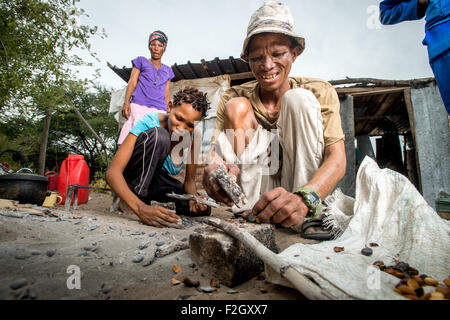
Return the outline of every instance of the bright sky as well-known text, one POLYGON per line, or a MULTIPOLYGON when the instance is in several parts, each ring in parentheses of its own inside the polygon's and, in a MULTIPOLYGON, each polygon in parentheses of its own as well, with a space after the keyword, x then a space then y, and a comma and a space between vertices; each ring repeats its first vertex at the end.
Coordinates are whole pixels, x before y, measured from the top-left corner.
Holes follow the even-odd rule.
MULTIPOLYGON (((165 32, 169 38, 168 48, 162 60, 166 65, 184 64, 188 61, 199 63, 201 59, 211 60, 217 57, 225 59, 231 56, 239 58, 250 17, 254 11, 262 5, 263 0, 228 0, 224 1, 209 0, 82 0, 79 4, 91 17, 81 19, 82 23, 104 28, 108 37, 104 39, 95 38, 91 41, 93 51, 97 53, 101 62, 94 65, 101 70, 101 78, 97 81, 116 90, 127 84, 106 66, 107 62, 120 67, 131 67, 131 60, 138 56, 150 57, 147 44, 149 34, 153 31, 159 29, 165 32)), ((322 78, 326 80, 335 80, 347 77, 369 77, 387 79, 410 79, 434 76, 428 64, 427 49, 421 44, 424 37, 424 20, 407 22, 392 26, 379 26, 375 11, 380 1, 376 0, 283 0, 290 8, 294 18, 296 32, 306 39, 306 49, 293 66, 290 76, 306 76, 322 78)), ((89 75, 83 70, 82 77, 89 75)))

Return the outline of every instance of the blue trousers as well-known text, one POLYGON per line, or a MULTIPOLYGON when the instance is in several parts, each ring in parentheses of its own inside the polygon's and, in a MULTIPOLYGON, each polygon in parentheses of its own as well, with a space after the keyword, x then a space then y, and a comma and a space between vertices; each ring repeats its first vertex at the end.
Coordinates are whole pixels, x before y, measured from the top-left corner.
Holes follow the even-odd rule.
POLYGON ((448 115, 450 115, 450 50, 448 50, 437 57, 430 62, 431 67, 433 71, 436 81, 438 87, 448 115))

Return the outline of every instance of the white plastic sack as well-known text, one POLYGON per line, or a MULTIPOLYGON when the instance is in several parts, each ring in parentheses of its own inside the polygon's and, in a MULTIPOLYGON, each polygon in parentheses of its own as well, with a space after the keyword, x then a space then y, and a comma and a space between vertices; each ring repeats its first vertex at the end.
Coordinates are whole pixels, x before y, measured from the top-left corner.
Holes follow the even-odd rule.
POLYGON ((121 127, 126 120, 122 115, 123 104, 124 104, 126 94, 127 86, 126 86, 122 88, 122 89, 114 91, 111 94, 109 113, 112 113, 117 122, 119 123, 121 127))
POLYGON ((208 119, 216 116, 217 107, 224 92, 230 88, 231 79, 229 75, 221 75, 215 77, 195 79, 190 80, 190 79, 181 80, 176 82, 171 82, 170 89, 171 99, 173 99, 173 95, 187 87, 192 87, 197 89, 207 94, 208 100, 210 103, 210 107, 208 111, 206 119, 208 119))
MULTIPOLYGON (((406 262, 420 271, 441 281, 450 275, 450 222, 441 218, 428 204, 406 177, 388 169, 380 169, 371 158, 366 157, 358 172, 356 186, 356 199, 349 198, 338 191, 330 196, 328 200, 330 202, 325 214, 334 222, 335 229, 343 231, 342 235, 335 240, 312 245, 294 244, 278 255, 300 272, 313 279, 323 290, 336 299, 403 299, 393 289, 400 279, 380 271, 371 264, 380 259, 387 265, 393 265, 395 259, 406 262), (380 247, 373 247, 373 255, 368 257, 361 254, 361 249, 370 243, 377 243, 380 247), (344 252, 334 253, 334 246, 345 247, 344 252)), ((267 267, 268 279, 274 283, 285 284, 288 283, 267 267)))

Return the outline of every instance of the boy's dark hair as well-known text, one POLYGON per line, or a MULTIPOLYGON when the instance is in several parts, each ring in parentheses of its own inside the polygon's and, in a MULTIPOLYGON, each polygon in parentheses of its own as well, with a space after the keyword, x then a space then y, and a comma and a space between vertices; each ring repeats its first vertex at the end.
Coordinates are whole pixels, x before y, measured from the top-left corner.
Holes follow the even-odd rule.
POLYGON ((191 104, 193 108, 201 113, 203 118, 205 117, 210 104, 207 100, 207 94, 193 88, 186 88, 179 91, 174 95, 173 99, 173 103, 176 107, 182 104, 182 103, 191 104))

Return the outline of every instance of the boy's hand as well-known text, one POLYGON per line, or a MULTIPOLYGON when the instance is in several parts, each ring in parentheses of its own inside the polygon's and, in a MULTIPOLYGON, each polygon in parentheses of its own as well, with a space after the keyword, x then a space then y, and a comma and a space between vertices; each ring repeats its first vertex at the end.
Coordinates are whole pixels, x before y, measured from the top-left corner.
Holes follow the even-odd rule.
POLYGON ((240 171, 238 167, 233 165, 229 165, 221 160, 221 162, 215 159, 215 161, 206 167, 204 171, 203 180, 203 185, 206 191, 210 197, 217 201, 222 202, 226 204, 231 207, 234 204, 212 175, 215 169, 222 163, 225 165, 229 174, 235 176, 237 181, 237 176, 239 175, 240 171))
POLYGON ((201 214, 204 212, 208 209, 208 206, 197 202, 198 201, 190 200, 189 201, 189 209, 190 213, 195 214, 201 214))
POLYGON ((159 206, 150 206, 145 204, 138 207, 138 212, 137 214, 141 221, 148 225, 158 227, 160 228, 165 227, 170 227, 170 224, 177 224, 181 221, 180 217, 170 210, 159 206))

